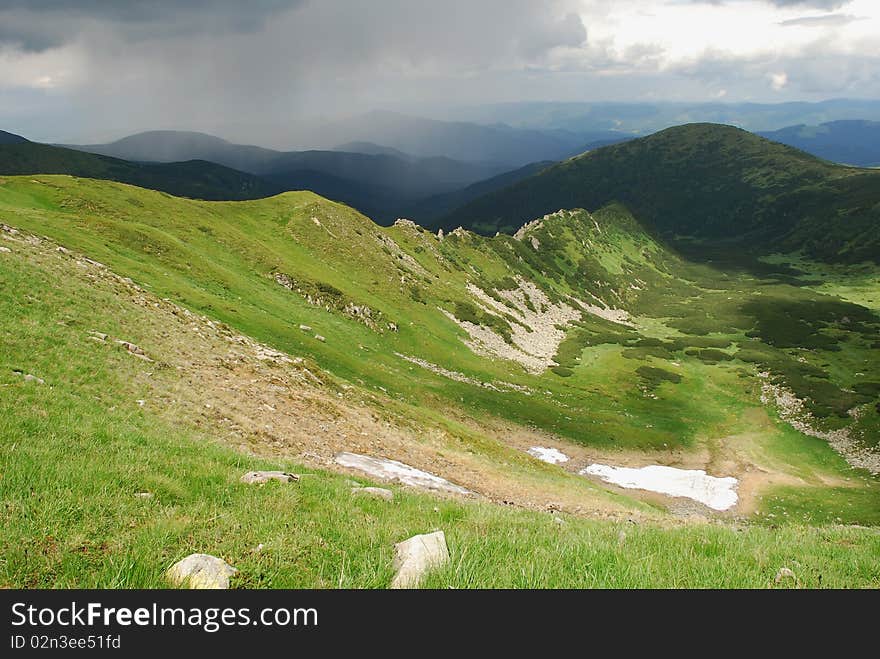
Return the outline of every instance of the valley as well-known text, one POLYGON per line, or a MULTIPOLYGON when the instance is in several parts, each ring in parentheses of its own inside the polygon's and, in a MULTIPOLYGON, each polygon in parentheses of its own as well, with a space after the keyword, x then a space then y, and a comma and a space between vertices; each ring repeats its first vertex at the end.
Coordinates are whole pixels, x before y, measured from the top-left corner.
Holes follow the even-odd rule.
MULTIPOLYGON (((669 218, 669 198, 607 195, 592 185, 589 199, 544 184, 580 165, 579 158, 532 175, 504 191, 511 201, 479 215, 506 227, 508 208, 532 215, 511 233, 486 236, 461 228, 430 231, 405 219, 383 228, 352 208, 305 191, 248 201, 195 201, 108 181, 45 174, 0 177, 0 296, 4 349, 0 355, 3 419, 6 507, 2 583, 38 586, 156 587, 162 580, 157 562, 200 549, 232 558, 246 587, 369 587, 388 583, 392 538, 443 527, 452 542, 453 562, 426 580, 428 587, 768 586, 780 567, 794 565, 802 586, 878 586, 875 564, 880 506, 880 318, 870 210, 850 212, 865 239, 791 251, 794 236, 810 236, 812 219, 770 228, 756 221, 760 250, 724 250, 723 178, 705 180, 719 204, 706 207, 700 192, 680 193, 716 220, 696 231, 697 206, 682 220, 692 235, 668 237, 654 218, 669 218), (351 483, 382 484, 381 472, 352 468, 367 459, 397 462, 449 482, 459 494, 395 484, 392 503, 351 495, 351 483), (608 482, 637 469, 693 483, 698 470, 732 489, 720 499, 678 494, 682 486, 658 485, 660 492, 608 482), (240 486, 238 476, 256 468, 299 473, 295 485, 240 486), (524 542, 530 547, 528 567, 512 558, 524 542), (530 191, 532 202, 517 205, 519 186, 530 191)), ((868 176, 862 171, 816 164, 816 174, 834 182, 868 176)), ((717 157, 714 144, 685 131, 706 164, 717 157)), ((474 215, 503 197, 492 192, 456 212, 474 215)), ((748 146, 781 164, 789 155, 762 141, 748 146)), ((794 200, 781 174, 771 189, 794 200)), ((596 159, 640 144, 599 149, 596 159)), ((741 208, 751 202, 749 188, 739 188, 741 208)), ((731 136, 719 126, 715 140, 731 136)))

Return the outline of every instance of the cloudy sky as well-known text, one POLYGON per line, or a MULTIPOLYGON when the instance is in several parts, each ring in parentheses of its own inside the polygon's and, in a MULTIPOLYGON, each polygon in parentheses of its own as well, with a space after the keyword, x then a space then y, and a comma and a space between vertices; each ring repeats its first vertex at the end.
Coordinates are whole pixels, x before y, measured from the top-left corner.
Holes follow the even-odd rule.
POLYGON ((0 128, 40 140, 99 141, 150 128, 200 129, 244 140, 260 141, 266 129, 306 118, 353 114, 375 108, 396 109, 442 117, 445 108, 469 104, 529 100, 578 101, 616 100, 755 101, 819 100, 829 98, 880 98, 880 2, 874 0, 410 0, 152 0, 0 0, 0 128))

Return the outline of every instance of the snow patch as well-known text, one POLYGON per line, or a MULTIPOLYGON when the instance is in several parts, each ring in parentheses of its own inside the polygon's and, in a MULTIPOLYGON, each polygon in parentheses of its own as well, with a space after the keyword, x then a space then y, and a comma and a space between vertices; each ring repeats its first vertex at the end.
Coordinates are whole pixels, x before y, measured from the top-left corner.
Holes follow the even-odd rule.
POLYGON ((345 452, 336 455, 335 459, 336 463, 342 466, 356 469, 372 476, 388 481, 394 481, 420 488, 451 492, 459 494, 472 494, 469 490, 454 484, 440 477, 418 469, 397 461, 345 452))
POLYGON ((617 467, 599 464, 592 464, 579 472, 582 475, 592 475, 627 489, 641 489, 660 493, 675 497, 686 497, 702 503, 710 508, 720 511, 726 510, 734 506, 738 500, 736 489, 739 481, 733 477, 715 477, 707 475, 704 470, 687 470, 658 465, 652 465, 640 468, 617 467))
POLYGON ((540 447, 536 446, 528 449, 527 453, 540 460, 552 464, 557 464, 566 462, 571 458, 557 449, 549 447, 540 447))

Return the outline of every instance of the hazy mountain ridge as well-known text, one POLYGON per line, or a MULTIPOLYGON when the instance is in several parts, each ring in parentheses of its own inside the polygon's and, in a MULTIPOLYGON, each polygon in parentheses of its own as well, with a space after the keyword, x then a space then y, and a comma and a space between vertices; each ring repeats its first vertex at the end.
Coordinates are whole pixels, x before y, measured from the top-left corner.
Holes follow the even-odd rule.
POLYGON ((838 163, 866 167, 880 167, 880 121, 854 120, 839 120, 812 126, 802 124, 759 134, 768 139, 801 149, 819 157, 838 163))
POLYGON ((462 162, 439 156, 416 158, 404 154, 394 155, 395 150, 375 145, 369 147, 374 153, 361 153, 330 150, 278 151, 255 146, 235 144, 208 134, 174 131, 148 131, 109 144, 73 146, 69 148, 136 161, 155 162, 172 162, 197 159, 209 161, 262 177, 281 190, 309 189, 330 198, 346 201, 384 224, 392 222, 404 206, 422 198, 447 192, 496 175, 507 170, 506 164, 486 162, 462 162))
POLYGON ((680 124, 703 122, 730 124, 752 131, 773 131, 796 124, 814 125, 835 120, 869 120, 880 121, 880 101, 864 99, 834 99, 818 102, 786 102, 782 103, 724 102, 700 103, 670 102, 649 103, 627 102, 526 102, 500 103, 460 108, 448 114, 458 120, 490 124, 501 121, 515 127, 541 130, 592 131, 609 130, 632 136, 642 136, 680 124))

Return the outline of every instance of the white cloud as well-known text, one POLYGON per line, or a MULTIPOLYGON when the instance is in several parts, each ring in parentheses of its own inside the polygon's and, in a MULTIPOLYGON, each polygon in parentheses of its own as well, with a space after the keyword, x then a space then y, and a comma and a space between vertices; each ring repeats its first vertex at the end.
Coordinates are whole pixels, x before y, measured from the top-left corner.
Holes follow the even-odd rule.
POLYGON ((780 91, 784 89, 788 84, 788 77, 787 73, 783 71, 783 72, 769 74, 772 89, 776 91, 780 91))

